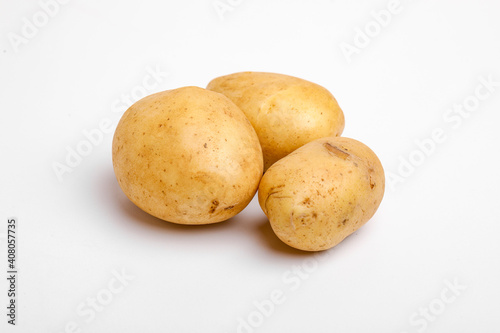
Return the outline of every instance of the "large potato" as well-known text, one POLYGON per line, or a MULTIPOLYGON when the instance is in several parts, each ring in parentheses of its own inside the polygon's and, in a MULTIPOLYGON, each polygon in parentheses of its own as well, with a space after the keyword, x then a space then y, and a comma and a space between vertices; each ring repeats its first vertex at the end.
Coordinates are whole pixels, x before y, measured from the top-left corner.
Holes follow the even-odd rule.
POLYGON ((344 128, 344 115, 333 95, 323 87, 314 83, 294 77, 280 74, 257 72, 242 72, 216 78, 208 84, 207 89, 222 93, 231 99, 246 115, 254 127, 260 140, 264 156, 265 171, 275 162, 306 143, 322 137, 335 136, 340 136, 344 128))
POLYGON ((335 246, 369 220, 374 214, 382 201, 385 185, 384 170, 378 158, 372 150, 360 142, 353 139, 339 137, 318 139, 303 146, 271 166, 264 175, 260 183, 258 196, 260 205, 267 216, 276 235, 285 243, 295 248, 310 251, 324 250, 335 246))
POLYGON ((248 204, 254 195, 263 172, 263 158, 257 135, 248 120, 238 107, 222 94, 196 87, 184 87, 147 96, 134 104, 125 112, 118 125, 114 135, 112 151, 115 175, 122 189, 129 199, 146 212, 167 221, 183 224, 207 224, 225 220, 237 214, 248 204))

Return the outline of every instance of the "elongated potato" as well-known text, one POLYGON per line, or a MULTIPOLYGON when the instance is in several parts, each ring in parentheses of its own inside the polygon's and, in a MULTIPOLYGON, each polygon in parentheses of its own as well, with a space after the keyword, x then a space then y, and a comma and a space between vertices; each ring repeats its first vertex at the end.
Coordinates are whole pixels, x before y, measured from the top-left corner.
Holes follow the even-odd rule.
POLYGON ((332 94, 320 85, 298 78, 281 74, 257 72, 241 72, 215 78, 208 84, 207 89, 224 94, 236 104, 246 115, 257 132, 264 155, 265 171, 275 162, 306 143, 322 137, 340 136, 344 128, 344 115, 332 94))
POLYGON ((275 233, 283 242, 297 249, 315 251, 328 249, 336 245, 367 222, 374 214, 382 201, 385 185, 384 170, 378 158, 372 150, 362 143, 353 139, 339 137, 318 139, 303 146, 271 166, 264 175, 260 183, 258 195, 260 205, 267 216, 275 233))
POLYGON ((263 172, 263 157, 258 138, 249 121, 237 106, 222 94, 196 87, 184 87, 147 96, 130 107, 122 117, 115 132, 112 149, 114 170, 120 186, 129 199, 142 209, 150 214, 167 221, 183 224, 207 224, 225 220, 237 214, 249 203, 256 191, 263 172))

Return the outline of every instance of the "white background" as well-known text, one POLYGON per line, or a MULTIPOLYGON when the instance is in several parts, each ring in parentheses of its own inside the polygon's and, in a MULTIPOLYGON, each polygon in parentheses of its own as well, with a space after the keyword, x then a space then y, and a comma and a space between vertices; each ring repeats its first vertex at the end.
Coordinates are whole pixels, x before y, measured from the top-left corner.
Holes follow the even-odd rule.
POLYGON ((491 0, 459 1, 401 0, 395 13, 380 26, 373 15, 388 8, 390 1, 320 0, 316 1, 212 0, 188 1, 72 1, 47 8, 50 18, 37 1, 0 1, 0 232, 2 272, 6 272, 6 218, 18 218, 18 326, 7 325, 7 282, 0 279, 1 332, 386 332, 500 332, 500 309, 499 110, 500 102, 500 2, 491 0), (53 165, 65 164, 69 150, 85 147, 85 132, 94 131, 104 120, 115 126, 127 106, 122 98, 144 92, 143 81, 149 82, 147 94, 188 85, 205 86, 214 77, 243 70, 268 71, 297 76, 321 84, 334 94, 346 115, 345 135, 365 142, 381 157, 388 179, 386 194, 379 211, 370 222, 332 250, 316 255, 288 248, 275 237, 255 199, 240 215, 224 223, 197 227, 176 225, 160 221, 137 209, 122 193, 114 177, 111 161, 112 131, 96 136, 90 152, 58 178, 53 165), (463 117, 454 112, 453 106, 469 103, 463 117), (435 130, 442 133, 440 143, 428 143, 435 130), (348 43, 357 51, 349 56, 342 51, 348 43), (280 295, 278 304, 270 305, 271 294, 280 295), (120 284, 115 274, 127 274, 127 281, 120 284), (427 142, 425 156, 416 142, 427 142), (218 12, 214 5, 226 4, 226 11, 218 12), (363 39, 359 31, 367 29, 371 36, 363 39), (92 299, 97 299, 98 311, 91 308, 92 299), (492 80, 488 90, 481 80, 492 80), (147 76, 158 70, 156 81, 147 76))

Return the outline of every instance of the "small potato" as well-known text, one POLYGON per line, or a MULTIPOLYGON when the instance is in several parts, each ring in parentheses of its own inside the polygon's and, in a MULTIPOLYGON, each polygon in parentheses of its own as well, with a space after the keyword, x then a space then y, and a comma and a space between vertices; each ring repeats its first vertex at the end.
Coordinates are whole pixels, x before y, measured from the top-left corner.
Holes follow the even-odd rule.
POLYGON ((333 95, 320 85, 298 78, 281 74, 257 72, 241 72, 215 78, 208 84, 207 89, 224 94, 236 104, 246 115, 257 132, 263 150, 265 171, 275 162, 305 144, 318 138, 341 135, 344 128, 344 115, 333 95))
POLYGON ((263 172, 263 157, 258 138, 249 121, 237 106, 222 94, 196 87, 184 87, 147 96, 134 104, 125 112, 118 125, 114 135, 112 148, 114 171, 120 186, 129 199, 146 212, 161 219, 181 224, 207 224, 226 220, 240 212, 251 200, 256 191, 263 172))
POLYGON ((336 245, 367 222, 374 214, 382 201, 385 185, 384 170, 378 158, 372 150, 362 143, 353 139, 341 137, 334 138, 330 137, 316 140, 303 146, 271 166, 264 175, 259 186, 258 198, 261 207, 267 216, 276 235, 285 243, 295 248, 308 251, 316 251, 328 249, 336 245))

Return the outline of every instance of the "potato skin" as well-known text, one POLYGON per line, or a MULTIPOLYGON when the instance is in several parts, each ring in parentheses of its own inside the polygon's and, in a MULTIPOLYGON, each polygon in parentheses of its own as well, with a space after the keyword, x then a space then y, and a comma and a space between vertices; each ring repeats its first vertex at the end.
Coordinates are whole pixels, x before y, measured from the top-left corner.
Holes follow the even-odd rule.
POLYGON ((237 214, 248 204, 256 192, 263 170, 263 158, 257 135, 248 120, 238 107, 222 94, 195 87, 185 87, 158 93, 145 97, 130 107, 123 115, 114 134, 112 150, 114 171, 119 184, 129 199, 146 212, 163 220, 181 224, 205 224, 223 221, 237 214))
POLYGON ((285 243, 295 248, 308 251, 326 250, 336 245, 367 222, 374 214, 378 208, 384 195, 385 181, 384 171, 381 163, 373 151, 361 142, 345 137, 332 137, 315 140, 303 146, 271 166, 264 175, 259 186, 258 196, 260 205, 267 216, 276 235, 285 243))
POLYGON ((246 115, 254 127, 260 140, 264 156, 264 170, 268 169, 273 163, 305 144, 318 138, 341 135, 343 131, 345 122, 343 113, 333 95, 323 87, 314 83, 298 78, 282 74, 259 72, 241 72, 215 78, 208 84, 207 89, 222 93, 232 100, 246 115))

